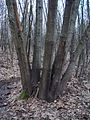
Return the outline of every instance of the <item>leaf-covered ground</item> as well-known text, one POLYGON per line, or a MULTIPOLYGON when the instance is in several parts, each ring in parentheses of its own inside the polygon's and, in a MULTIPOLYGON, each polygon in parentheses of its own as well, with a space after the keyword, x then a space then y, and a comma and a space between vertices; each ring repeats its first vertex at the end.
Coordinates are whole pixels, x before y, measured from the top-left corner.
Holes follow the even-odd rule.
POLYGON ((86 80, 83 79, 82 82, 78 81, 76 78, 72 78, 72 81, 68 83, 67 90, 67 91, 63 97, 51 103, 47 103, 47 102, 32 98, 30 98, 27 100, 20 100, 19 97, 20 94, 22 89, 20 81, 20 75, 16 57, 14 54, 13 69, 11 63, 10 56, 0 51, 0 120, 90 120, 90 83, 86 80))

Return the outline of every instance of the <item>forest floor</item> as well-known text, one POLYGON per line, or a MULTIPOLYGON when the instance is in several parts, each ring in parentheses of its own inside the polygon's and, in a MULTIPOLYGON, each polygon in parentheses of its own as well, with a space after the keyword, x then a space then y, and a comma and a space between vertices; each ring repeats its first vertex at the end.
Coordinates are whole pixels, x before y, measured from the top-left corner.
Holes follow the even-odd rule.
POLYGON ((82 78, 82 82, 75 78, 72 78, 72 81, 68 83, 67 87, 67 91, 63 97, 51 103, 48 103, 44 101, 33 98, 29 98, 28 100, 21 100, 20 101, 19 96, 22 90, 20 79, 20 75, 16 57, 14 54, 13 67, 12 69, 12 63, 11 65, 10 55, 5 53, 3 53, 0 49, 0 120, 90 120, 90 84, 87 80, 83 79, 82 78))

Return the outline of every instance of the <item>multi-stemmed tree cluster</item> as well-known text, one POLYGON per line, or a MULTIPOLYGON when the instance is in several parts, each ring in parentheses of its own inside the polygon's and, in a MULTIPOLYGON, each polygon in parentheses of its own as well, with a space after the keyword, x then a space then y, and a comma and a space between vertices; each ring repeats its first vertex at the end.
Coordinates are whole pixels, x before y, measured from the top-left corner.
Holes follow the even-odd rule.
MULTIPOLYGON (((71 80, 72 77, 79 77, 80 79, 80 76, 84 75, 88 76, 90 74, 88 71, 88 67, 90 63, 89 53, 90 37, 90 13, 89 0, 65 0, 62 6, 63 8, 63 13, 60 12, 59 8, 59 4, 62 4, 62 2, 58 0, 46 0, 48 1, 42 0, 35 0, 37 1, 29 0, 24 0, 24 2, 20 0, 16 1, 17 0, 6 0, 6 3, 8 14, 3 21, 7 20, 8 18, 9 22, 9 28, 11 28, 7 30, 11 33, 11 38, 12 44, 14 41, 15 49, 17 54, 18 62, 20 68, 21 80, 23 91, 27 92, 30 96, 37 97, 41 99, 43 99, 50 102, 56 99, 61 96, 66 88, 66 86, 67 82, 71 80), (87 11, 85 17, 84 14, 84 9, 87 11)), ((10 41, 7 43, 11 45, 10 41)), ((1 26, 1 30, 2 32, 2 28, 1 26)), ((3 37, 2 33, 1 31, 1 34, 3 37)), ((6 29, 4 32, 7 31, 6 29)))

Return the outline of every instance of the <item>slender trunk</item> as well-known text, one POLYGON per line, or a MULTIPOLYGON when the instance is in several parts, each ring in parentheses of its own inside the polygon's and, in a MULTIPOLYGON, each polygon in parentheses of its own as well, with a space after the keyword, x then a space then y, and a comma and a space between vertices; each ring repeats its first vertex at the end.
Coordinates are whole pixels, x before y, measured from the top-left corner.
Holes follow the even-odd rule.
POLYGON ((89 4, 90 6, 90 1, 88 0, 87 1, 87 10, 89 23, 90 23, 90 7, 89 4))
MULTIPOLYGON (((78 76, 79 78, 81 76, 83 68, 83 58, 84 50, 82 50, 82 52, 80 56, 79 57, 78 64, 77 68, 76 73, 78 76)), ((83 14, 84 0, 82 0, 81 9, 81 25, 79 20, 78 22, 80 31, 79 34, 79 38, 81 38, 82 35, 84 30, 84 23, 83 14)), ((79 39, 79 40, 80 40, 81 39, 79 39)))
POLYGON ((42 46, 42 20, 43 22, 42 17, 43 2, 42 0, 37 0, 36 3, 36 20, 35 29, 34 44, 34 51, 33 56, 32 71, 32 78, 33 86, 36 87, 38 82, 39 80, 40 82, 40 76, 41 62, 41 56, 42 50, 41 52, 42 46))
POLYGON ((53 54, 54 37, 54 32, 56 19, 57 5, 58 0, 53 0, 53 3, 52 0, 49 0, 48 13, 47 28, 46 34, 45 45, 44 59, 43 68, 42 78, 41 82, 40 87, 39 97, 42 99, 49 99, 47 98, 48 94, 48 90, 50 81, 51 70, 51 66, 53 54))
POLYGON ((75 77, 78 78, 79 76, 80 71, 81 67, 82 59, 82 52, 78 59, 76 71, 75 77))
POLYGON ((26 53, 25 48, 23 42, 22 31, 22 27, 21 27, 18 15, 17 9, 17 5, 15 0, 14 1, 10 0, 6 0, 6 4, 8 9, 9 25, 10 24, 11 33, 15 46, 17 54, 19 67, 20 67, 21 80, 23 89, 24 90, 29 93, 31 92, 30 76, 29 65, 28 65, 26 53))
POLYGON ((30 0, 30 8, 28 22, 29 20, 29 24, 28 27, 29 25, 28 29, 28 33, 27 37, 26 46, 27 58, 30 70, 31 72, 31 68, 30 64, 31 58, 30 60, 31 56, 31 47, 32 33, 32 26, 33 18, 32 5, 32 0, 30 0))

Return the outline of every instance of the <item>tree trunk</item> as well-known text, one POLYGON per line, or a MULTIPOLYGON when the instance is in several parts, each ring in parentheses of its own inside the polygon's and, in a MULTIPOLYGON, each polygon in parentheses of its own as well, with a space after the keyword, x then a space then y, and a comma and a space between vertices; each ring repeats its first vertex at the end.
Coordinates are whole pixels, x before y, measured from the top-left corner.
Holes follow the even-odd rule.
POLYGON ((43 64, 43 68, 42 79, 40 85, 39 98, 44 99, 48 99, 47 96, 48 96, 48 92, 50 80, 51 70, 51 66, 53 54, 54 37, 54 32, 56 19, 57 5, 58 0, 53 0, 53 3, 52 0, 49 0, 48 10, 48 14, 47 27, 46 35, 45 44, 44 60, 43 64))
POLYGON ((42 54, 41 56, 42 52, 42 25, 43 19, 42 21, 43 17, 42 15, 43 5, 43 1, 41 0, 37 0, 36 3, 36 20, 35 29, 34 44, 34 51, 33 56, 32 71, 32 78, 33 86, 36 87, 38 82, 39 80, 40 82, 40 76, 41 62, 41 58, 42 54))
MULTIPOLYGON (((51 81, 52 79, 52 83, 50 87, 50 95, 51 99, 50 97, 51 100, 56 99, 59 94, 58 89, 58 87, 57 87, 60 82, 62 77, 62 73, 64 65, 67 55, 68 52, 70 48, 71 42, 73 35, 75 24, 76 19, 78 11, 79 4, 80 0, 71 1, 73 2, 67 0, 66 3, 65 11, 64 16, 64 20, 61 34, 62 36, 61 35, 59 46, 55 60, 53 65, 52 76, 51 81)), ((74 64, 70 64, 70 68, 71 66, 72 65, 74 64)))
POLYGON ((87 1, 87 10, 89 23, 90 23, 90 7, 89 4, 90 6, 90 1, 88 0, 87 1))
POLYGON ((31 89, 30 76, 29 66, 27 60, 26 52, 23 42, 22 32, 22 28, 20 24, 19 18, 17 10, 17 5, 15 0, 14 1, 10 0, 6 0, 6 4, 8 9, 9 25, 10 24, 11 33, 15 46, 15 47, 17 54, 18 62, 20 69, 21 79, 23 90, 29 93, 29 94, 31 93, 31 89))
POLYGON ((89 35, 90 37, 90 25, 88 25, 88 26, 83 34, 79 43, 74 53, 73 58, 70 62, 66 71, 62 77, 62 78, 58 85, 58 91, 59 95, 62 95, 64 90, 66 86, 66 83, 71 80, 72 75, 75 73, 75 68, 76 62, 82 51, 85 47, 86 42, 88 38, 89 35))

